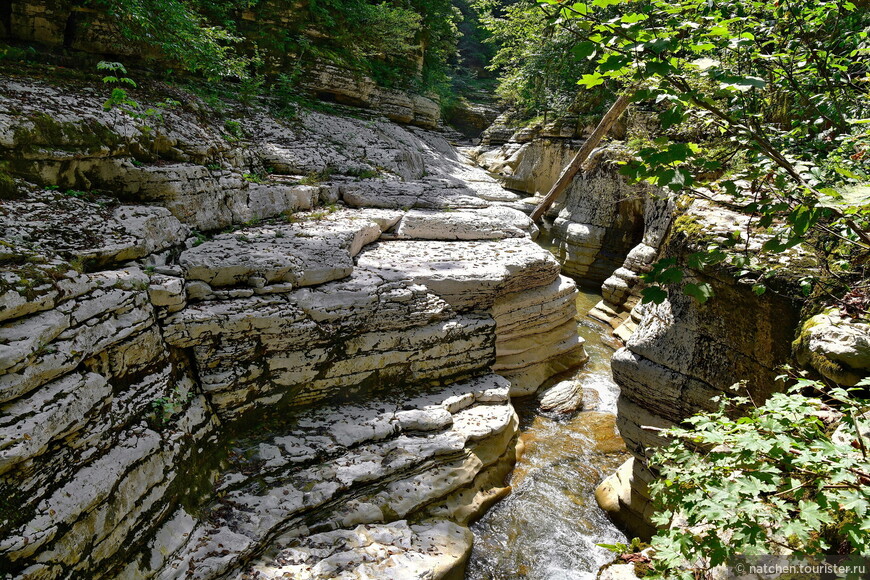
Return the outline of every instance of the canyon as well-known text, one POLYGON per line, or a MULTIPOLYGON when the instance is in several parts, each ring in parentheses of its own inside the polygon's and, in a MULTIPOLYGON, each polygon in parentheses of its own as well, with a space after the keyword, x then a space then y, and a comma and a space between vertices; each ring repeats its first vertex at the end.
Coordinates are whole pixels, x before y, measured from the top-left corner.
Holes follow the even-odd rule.
MULTIPOLYGON (((109 87, 71 74, 49 80, 14 74, 0 75, 0 572, 14 578, 462 578, 475 540, 468 526, 512 491, 508 481, 524 444, 514 402, 546 390, 542 404, 550 413, 596 408, 580 382, 563 381, 589 358, 578 330, 578 284, 602 294, 589 313, 619 340, 610 365, 619 393, 615 422, 596 414, 608 454, 622 452, 616 429, 631 457, 595 486, 597 502, 629 535, 652 536, 649 451, 666 442, 659 432, 714 404, 740 378, 759 401, 782 388, 775 379, 782 363, 796 363, 841 386, 855 386, 870 370, 870 326, 829 309, 807 317, 807 301, 796 289, 799 273, 817 267, 811 254, 797 248, 781 257, 787 267, 760 296, 750 280, 724 265, 688 267, 686 282, 709 284, 715 298, 703 303, 676 291, 660 304, 643 303, 641 278, 660 257, 678 259, 737 234, 747 247, 759 248, 769 237, 718 200, 687 199, 650 185, 632 185, 616 170, 629 153, 616 138, 599 149, 539 226, 527 216, 582 143, 585 128, 559 119, 538 128, 492 125, 476 147, 441 122, 439 104, 427 96, 384 89, 369 79, 327 65, 308 80, 310 91, 332 102, 327 110, 300 109, 289 119, 257 105, 236 103, 219 115, 198 96, 157 82, 143 85, 144 107, 171 94, 177 103, 147 121, 105 104, 109 87)), ((50 17, 24 13, 35 25, 17 33, 62 42, 63 34, 50 17)), ((630 131, 635 119, 627 118, 616 133, 630 131)))

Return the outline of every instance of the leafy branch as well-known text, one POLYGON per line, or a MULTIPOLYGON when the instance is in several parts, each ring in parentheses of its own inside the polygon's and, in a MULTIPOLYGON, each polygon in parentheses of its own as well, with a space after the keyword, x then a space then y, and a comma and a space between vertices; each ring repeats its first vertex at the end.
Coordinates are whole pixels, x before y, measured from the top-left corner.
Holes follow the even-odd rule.
MULTIPOLYGON (((762 405, 746 412, 746 397, 723 397, 718 411, 697 415, 685 421, 690 426, 667 431, 674 443, 658 451, 651 462, 662 474, 650 487, 659 510, 653 521, 663 528, 651 542, 655 550, 654 564, 659 572, 671 577, 692 568, 709 569, 732 559, 739 554, 765 554, 783 547, 795 555, 817 555, 848 548, 861 556, 870 555, 870 463, 865 450, 865 435, 870 427, 870 400, 843 389, 828 389, 818 382, 799 378, 787 393, 775 394, 762 405)), ((870 379, 858 384, 862 387, 870 386, 870 379)))
POLYGON ((643 86, 634 93, 634 100, 653 104, 663 131, 653 144, 635 149, 635 157, 621 171, 633 180, 649 182, 672 191, 705 198, 729 196, 733 206, 755 217, 758 227, 780 226, 780 230, 762 249, 775 254, 822 235, 853 246, 860 256, 870 249, 870 189, 865 184, 870 178, 864 162, 870 144, 870 73, 865 55, 870 54, 870 15, 850 2, 815 0, 805 3, 726 0, 714 3, 699 3, 692 0, 594 0, 587 2, 539 0, 539 5, 555 24, 571 31, 577 40, 575 54, 593 64, 595 69, 577 82, 588 89, 608 84, 643 86), (709 132, 700 143, 671 139, 673 129, 689 123, 699 124, 709 132), (858 196, 847 193, 854 186, 869 192, 858 196))

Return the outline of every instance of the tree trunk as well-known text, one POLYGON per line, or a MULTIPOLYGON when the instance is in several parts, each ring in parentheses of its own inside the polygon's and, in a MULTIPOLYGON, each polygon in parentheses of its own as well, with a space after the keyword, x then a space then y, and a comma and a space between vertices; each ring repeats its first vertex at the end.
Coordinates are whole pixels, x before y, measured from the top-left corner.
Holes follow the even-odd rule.
POLYGON ((532 221, 536 223, 573 180, 582 165, 607 133, 618 118, 628 106, 634 94, 635 90, 631 89, 618 98, 601 120, 596 128, 580 149, 544 198, 531 214, 532 221))

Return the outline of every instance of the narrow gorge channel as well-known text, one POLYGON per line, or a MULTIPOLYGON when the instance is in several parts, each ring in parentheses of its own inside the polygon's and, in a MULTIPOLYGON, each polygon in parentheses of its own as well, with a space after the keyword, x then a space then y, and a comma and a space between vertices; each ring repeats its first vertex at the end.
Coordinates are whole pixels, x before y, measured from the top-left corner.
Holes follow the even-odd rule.
POLYGON ((563 415, 540 410, 540 397, 531 396, 513 400, 520 419, 520 442, 524 450, 510 478, 512 493, 494 507, 471 528, 476 538, 466 577, 470 580, 505 580, 516 578, 535 580, 590 580, 596 578, 599 568, 612 560, 612 553, 596 544, 625 542, 625 535, 616 528, 596 503, 593 491, 603 477, 613 472, 625 458, 624 446, 614 427, 618 389, 611 376, 610 359, 616 347, 610 329, 586 314, 601 300, 600 294, 582 289, 577 297, 578 331, 584 340, 589 360, 583 367, 551 380, 570 382, 581 387, 582 405, 581 410, 563 415))
MULTIPOLYGON (((821 151, 812 179, 840 175, 818 200, 801 171, 765 175, 767 147, 747 150, 742 127, 713 135, 690 105, 715 102, 641 90, 618 117, 610 102, 629 102, 617 79, 586 74, 617 62, 587 54, 574 38, 541 52, 556 36, 544 3, 563 14, 584 5, 530 0, 129 1, 13 0, 0 4, 0 580, 623 580, 649 576, 714 578, 722 558, 759 552, 738 539, 766 535, 763 548, 819 550, 822 539, 842 554, 870 555, 870 465, 865 443, 870 422, 870 179, 863 171, 870 148, 870 109, 853 109, 854 143, 825 123, 812 123, 811 147, 784 150, 777 163, 821 151), (754 403, 735 424, 747 435, 696 457, 703 428, 686 435, 687 455, 661 462, 675 428, 717 408, 737 387, 754 403), (554 92, 556 108, 501 93, 521 76, 554 92), (554 62, 583 65, 560 73, 568 85, 549 84, 554 62), (623 543, 636 553, 615 555, 599 545, 623 543), (777 417, 789 413, 770 429, 758 413, 777 417), (712 511, 695 499, 716 497, 712 511), (594 90, 577 93, 579 77, 594 90)), ((767 70, 747 85, 728 82, 716 99, 762 90, 767 70)), ((648 35, 643 14, 613 19, 648 35)), ((687 88, 732 78, 709 74, 687 88)), ((617 13, 632 3, 608 2, 599 8, 617 13)))

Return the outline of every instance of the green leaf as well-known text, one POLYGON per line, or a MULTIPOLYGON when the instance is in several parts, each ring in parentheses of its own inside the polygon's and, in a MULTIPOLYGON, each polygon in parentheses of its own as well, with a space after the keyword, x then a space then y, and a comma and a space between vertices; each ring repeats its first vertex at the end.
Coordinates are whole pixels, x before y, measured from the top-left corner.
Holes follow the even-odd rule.
POLYGON ((584 74, 581 78, 576 84, 584 86, 588 89, 590 89, 596 86, 603 84, 605 80, 603 76, 599 73, 596 72, 591 74, 584 74))
POLYGON ((665 62, 657 61, 647 61, 644 68, 648 76, 665 76, 674 70, 671 65, 665 62))
POLYGON ((642 296, 642 303, 646 304, 650 303, 661 304, 667 299, 668 295, 667 291, 655 286, 645 287, 641 292, 642 296))
POLYGON ((683 292, 692 297, 700 303, 703 304, 710 300, 714 296, 714 292, 711 286, 707 283, 693 284, 695 283, 687 283, 683 288, 683 292))
POLYGON ((832 523, 834 521, 829 514, 821 510, 817 504, 801 500, 799 504, 800 513, 799 514, 800 519, 813 529, 817 530, 821 528, 822 524, 832 523))
POLYGON ((834 171, 843 176, 852 179, 860 180, 862 178, 856 174, 848 168, 843 166, 834 166, 834 171))
POLYGON ((662 284, 675 284, 681 282, 684 276, 684 272, 678 268, 668 268, 656 276, 656 281, 662 284))
POLYGON ((650 17, 646 14, 640 13, 632 13, 621 16, 620 21, 626 24, 632 24, 646 20, 650 17))
POLYGON ((792 224, 793 230, 796 236, 804 236, 813 224, 817 221, 820 216, 819 211, 815 208, 811 208, 804 205, 799 206, 789 215, 788 220, 792 224))
POLYGON ((659 117, 661 122, 662 129, 666 130, 671 127, 682 122, 684 119, 684 110, 680 106, 675 106, 661 113, 659 117))
POLYGON ((587 41, 588 42, 582 42, 576 45, 572 50, 575 60, 585 60, 594 55, 597 49, 597 45, 595 43, 587 41))

